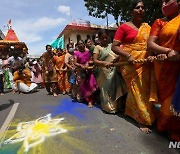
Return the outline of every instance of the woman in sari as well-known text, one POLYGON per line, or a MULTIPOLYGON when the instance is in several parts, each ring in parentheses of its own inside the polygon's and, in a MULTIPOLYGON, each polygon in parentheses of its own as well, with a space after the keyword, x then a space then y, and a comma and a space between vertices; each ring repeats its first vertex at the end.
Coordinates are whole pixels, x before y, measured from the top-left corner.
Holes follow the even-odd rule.
POLYGON ((142 18, 144 14, 144 3, 140 0, 133 3, 131 7, 132 9, 132 17, 131 21, 125 23, 120 26, 116 32, 112 46, 112 50, 117 54, 120 55, 120 61, 128 61, 129 64, 120 67, 122 75, 124 78, 128 89, 128 93, 126 101, 125 114, 131 117, 138 122, 141 131, 147 133, 151 133, 150 127, 156 118, 156 114, 154 106, 154 103, 157 102, 156 89, 155 80, 155 76, 153 76, 153 70, 150 64, 143 64, 139 63, 137 64, 133 64, 133 60, 145 59, 148 55, 146 50, 147 40, 149 36, 150 26, 146 23, 142 23, 142 18))
POLYGON ((3 63, 4 75, 6 88, 9 89, 11 89, 10 79, 9 74, 9 67, 8 60, 4 60, 3 63))
POLYGON ((69 93, 70 84, 69 86, 67 71, 64 70, 66 70, 65 65, 65 54, 62 50, 58 49, 57 50, 57 56, 54 56, 55 67, 57 72, 58 78, 58 84, 60 91, 63 95, 67 93, 69 93))
POLYGON ((85 45, 87 50, 89 50, 91 58, 93 56, 94 46, 92 43, 91 39, 89 38, 85 40, 85 45))
POLYGON ((80 90, 80 91, 82 95, 88 103, 88 107, 93 107, 93 103, 94 99, 93 93, 96 91, 97 87, 95 78, 92 72, 92 71, 87 69, 89 65, 90 57, 91 59, 89 50, 85 50, 85 45, 84 41, 80 40, 79 42, 78 40, 78 50, 74 51, 75 63, 75 64, 78 68, 82 69, 81 71, 77 71, 76 74, 76 79, 78 83, 80 90))
POLYGON ((100 45, 97 45, 94 50, 93 55, 93 60, 95 65, 98 66, 99 66, 98 71, 97 82, 100 89, 100 94, 101 104, 102 110, 108 113, 116 113, 118 110, 118 104, 122 103, 124 102, 120 102, 121 95, 122 96, 126 94, 126 92, 127 92, 125 83, 120 73, 120 72, 117 71, 116 67, 111 67, 109 66, 113 66, 113 62, 116 58, 120 58, 116 54, 112 52, 111 47, 112 44, 108 44, 108 35, 107 31, 103 30, 102 30, 98 33, 100 41, 100 45))
POLYGON ((180 117, 176 116, 171 110, 172 100, 175 90, 175 86, 180 69, 180 62, 177 60, 180 60, 180 32, 179 34, 180 28, 180 4, 179 0, 163 0, 162 11, 165 17, 161 19, 157 19, 154 23, 151 30, 150 37, 148 41, 148 50, 152 54, 156 55, 159 60, 164 60, 161 62, 156 62, 154 63, 158 89, 158 96, 161 104, 161 108, 158 117, 157 123, 157 127, 159 131, 164 132, 164 131, 168 132, 168 136, 173 140, 180 141, 180 117))

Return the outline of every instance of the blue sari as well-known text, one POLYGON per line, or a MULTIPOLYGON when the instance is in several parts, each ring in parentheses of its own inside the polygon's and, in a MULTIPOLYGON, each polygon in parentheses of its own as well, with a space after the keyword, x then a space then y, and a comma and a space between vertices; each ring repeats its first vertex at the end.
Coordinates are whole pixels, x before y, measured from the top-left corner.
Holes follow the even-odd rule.
POLYGON ((177 80, 176 87, 172 102, 174 109, 176 112, 180 112, 180 72, 177 80))

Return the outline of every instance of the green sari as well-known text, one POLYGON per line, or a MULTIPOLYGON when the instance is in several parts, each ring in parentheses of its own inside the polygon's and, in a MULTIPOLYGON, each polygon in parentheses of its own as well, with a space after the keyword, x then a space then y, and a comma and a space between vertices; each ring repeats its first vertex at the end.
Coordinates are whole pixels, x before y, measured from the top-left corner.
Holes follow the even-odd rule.
POLYGON ((11 87, 9 76, 9 71, 8 70, 4 70, 5 84, 7 89, 10 89, 11 87))
MULTIPOLYGON (((107 69, 106 67, 99 67, 98 70, 97 81, 100 91, 101 106, 103 110, 110 113, 114 113, 118 111, 118 103, 120 99, 119 98, 127 93, 127 91, 126 86, 121 74, 117 69, 116 67, 112 67, 107 69)), ((96 46, 94 50, 94 55, 95 53, 99 54, 98 60, 112 62, 117 56, 111 49, 111 44, 110 44, 105 48, 103 48, 101 47, 102 50, 98 49, 98 46, 96 46)))

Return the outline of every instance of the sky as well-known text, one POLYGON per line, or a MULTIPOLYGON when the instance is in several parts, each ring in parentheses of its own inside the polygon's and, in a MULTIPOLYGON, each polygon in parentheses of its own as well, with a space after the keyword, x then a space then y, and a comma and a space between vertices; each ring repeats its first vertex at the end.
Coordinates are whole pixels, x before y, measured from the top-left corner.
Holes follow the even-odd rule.
MULTIPOLYGON (((6 36, 6 34, 8 29, 7 26, 9 20, 11 19, 12 23, 12 29, 14 29, 19 40, 26 43, 30 55, 41 55, 45 50, 45 46, 57 38, 60 33, 65 27, 69 23, 73 20, 77 20, 81 19, 90 21, 90 23, 95 24, 102 25, 106 25, 106 19, 101 19, 92 17, 88 15, 88 11, 84 5, 84 0, 1 0, 0 5, 1 14, 0 23, 0 28, 6 36)), ((109 25, 115 22, 112 16, 109 16, 109 25)))

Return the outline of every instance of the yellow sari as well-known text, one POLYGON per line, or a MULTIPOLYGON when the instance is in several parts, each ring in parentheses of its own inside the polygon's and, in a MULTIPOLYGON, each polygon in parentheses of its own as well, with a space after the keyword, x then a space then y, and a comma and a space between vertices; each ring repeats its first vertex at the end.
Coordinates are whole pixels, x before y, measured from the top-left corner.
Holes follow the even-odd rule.
MULTIPOLYGON (((135 64, 133 65, 127 65, 121 66, 121 71, 124 78, 126 82, 128 90, 128 94, 126 102, 125 114, 131 117, 137 121, 139 123, 145 125, 150 125, 154 122, 156 118, 156 114, 154 106, 154 103, 157 102, 155 75, 154 74, 153 67, 149 64, 135 64)), ((143 23, 141 27, 139 29, 138 34, 132 44, 123 44, 122 49, 126 52, 130 54, 134 57, 135 60, 143 59, 147 57, 147 53, 146 48, 147 44, 147 40, 149 36, 150 31, 150 27, 147 23, 143 23)), ((126 61, 122 57, 121 61, 126 61)))

